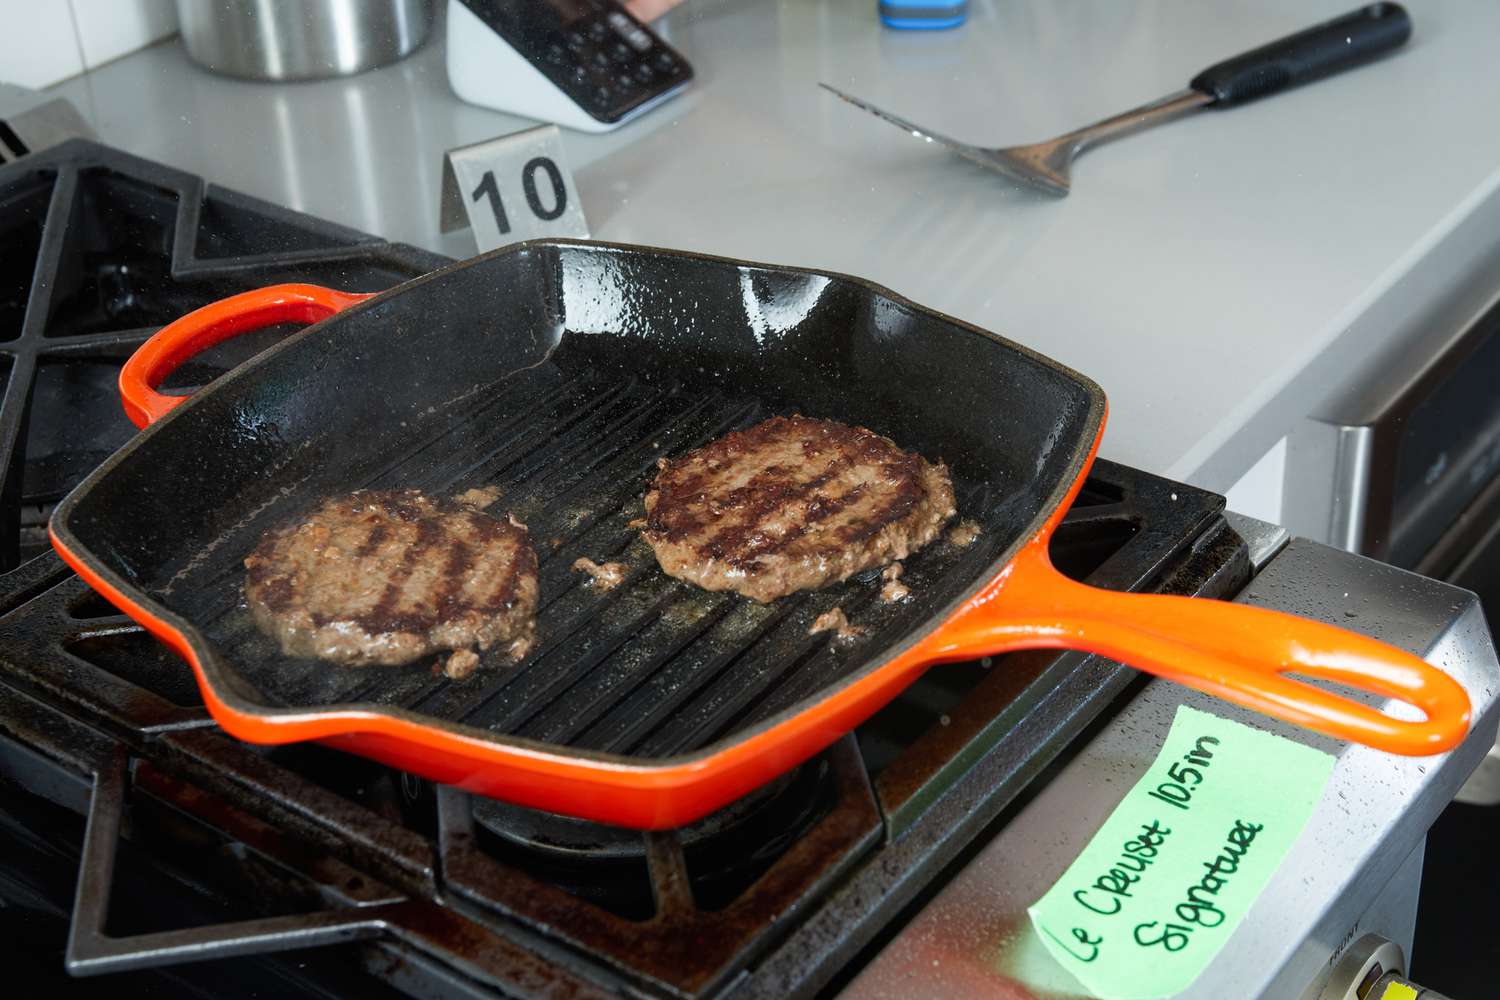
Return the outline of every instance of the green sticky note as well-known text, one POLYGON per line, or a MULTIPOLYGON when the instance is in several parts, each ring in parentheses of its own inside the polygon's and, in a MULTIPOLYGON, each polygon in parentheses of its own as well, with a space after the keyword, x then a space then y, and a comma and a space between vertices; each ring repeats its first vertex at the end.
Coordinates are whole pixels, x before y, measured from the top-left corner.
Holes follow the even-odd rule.
POLYGON ((1028 911, 1046 950, 1100 1000, 1155 1000, 1173 996, 1190 985, 1229 938, 1292 845, 1319 800, 1335 761, 1331 755, 1182 705, 1155 761, 1053 888, 1028 911))

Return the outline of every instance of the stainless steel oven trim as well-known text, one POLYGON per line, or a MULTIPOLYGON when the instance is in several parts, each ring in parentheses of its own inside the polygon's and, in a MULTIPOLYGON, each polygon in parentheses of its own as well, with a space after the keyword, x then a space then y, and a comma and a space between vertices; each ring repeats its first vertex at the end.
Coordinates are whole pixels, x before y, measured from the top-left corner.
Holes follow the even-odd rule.
POLYGON ((1295 533, 1321 539, 1336 547, 1384 560, 1389 553, 1398 444, 1403 423, 1446 377, 1466 362, 1500 323, 1500 291, 1495 291, 1457 329, 1457 333, 1439 346, 1433 347, 1424 362, 1396 358, 1383 386, 1348 402, 1344 414, 1306 420, 1289 436, 1283 508, 1287 527, 1295 533), (1410 372, 1404 379, 1401 367, 1410 372))

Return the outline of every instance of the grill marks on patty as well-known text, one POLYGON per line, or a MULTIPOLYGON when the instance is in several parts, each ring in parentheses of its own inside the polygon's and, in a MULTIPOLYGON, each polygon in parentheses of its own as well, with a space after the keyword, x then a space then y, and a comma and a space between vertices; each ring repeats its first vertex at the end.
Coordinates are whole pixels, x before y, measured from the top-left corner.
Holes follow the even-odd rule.
MULTIPOLYGON (((409 490, 360 492, 329 499, 305 518, 269 531, 246 561, 246 601, 261 628, 276 638, 287 655, 320 657, 354 665, 404 663, 437 650, 486 649, 503 640, 524 644, 532 629, 537 599, 537 560, 523 524, 501 521, 471 507, 409 490)), ((449 672, 473 666, 474 657, 452 657, 449 672)))
POLYGON ((648 513, 642 537, 653 547, 664 571, 712 590, 730 589, 761 601, 845 579, 853 573, 903 557, 932 540, 956 509, 947 468, 935 465, 865 428, 799 416, 771 418, 744 431, 731 433, 683 457, 664 463, 644 502, 648 513))
MULTIPOLYGON (((512 656, 524 656, 533 639, 538 598, 538 562, 525 526, 511 518, 499 520, 480 509, 499 499, 493 492, 471 490, 452 500, 406 491, 360 491, 327 499, 310 514, 268 531, 246 561, 246 602, 258 625, 290 656, 317 657, 352 665, 406 663, 433 652, 452 651, 445 672, 460 677, 477 667, 475 650, 509 642, 512 656)), ((948 470, 865 428, 799 416, 775 417, 671 461, 659 461, 659 473, 645 498, 646 518, 637 523, 665 572, 712 590, 732 590, 763 603, 802 589, 818 588, 907 556, 935 539, 956 510, 948 470)), ((606 590, 625 567, 579 560, 574 566, 599 575, 606 590)))

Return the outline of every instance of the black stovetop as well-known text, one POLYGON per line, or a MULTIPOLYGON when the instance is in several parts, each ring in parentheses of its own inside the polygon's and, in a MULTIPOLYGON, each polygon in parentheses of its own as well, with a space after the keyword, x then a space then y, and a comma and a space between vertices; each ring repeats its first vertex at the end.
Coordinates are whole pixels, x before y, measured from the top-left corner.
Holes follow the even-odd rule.
MULTIPOLYGON (((293 278, 373 291, 442 265, 442 258, 305 217, 92 143, 72 142, 0 169, 0 366, 9 376, 0 423, 0 908, 14 962, 38 968, 58 990, 156 989, 176 995, 570 995, 791 996, 833 990, 936 885, 1133 682, 1131 670, 1079 653, 1029 653, 935 669, 852 735, 782 780, 688 829, 648 835, 602 828, 477 799, 314 744, 257 748, 224 736, 207 715, 187 667, 90 591, 45 550, 44 518, 63 493, 132 432, 113 394, 119 365, 156 327, 187 310, 236 291, 293 278), (103 978, 68 980, 61 971, 70 927, 73 970, 103 978)), ((1240 589, 1250 572, 1244 545, 1222 520, 1222 498, 1101 460, 1052 544, 1059 569, 1100 586, 1222 596, 1240 589)), ((173 378, 182 389, 206 382, 285 331, 228 343, 173 378)))

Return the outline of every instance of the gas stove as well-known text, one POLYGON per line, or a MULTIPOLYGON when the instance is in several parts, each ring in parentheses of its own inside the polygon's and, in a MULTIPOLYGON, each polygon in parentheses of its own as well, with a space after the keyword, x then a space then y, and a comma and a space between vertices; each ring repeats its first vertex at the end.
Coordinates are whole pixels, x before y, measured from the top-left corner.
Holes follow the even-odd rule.
MULTIPOLYGON (((350 290, 374 291, 441 266, 445 258, 318 221, 93 143, 74 141, 0 168, 0 365, 10 377, 0 416, 0 904, 13 959, 63 990, 131 986, 189 995, 783 997, 868 987, 902 943, 1009 831, 1027 829, 1029 803, 1048 794, 1148 692, 1136 672, 1087 654, 1038 652, 937 667, 854 733, 788 775, 688 828, 647 834, 608 828, 475 797, 314 744, 254 747, 225 736, 207 714, 187 666, 91 591, 46 550, 44 526, 52 504, 133 432, 114 395, 119 364, 158 326, 207 301, 277 281, 308 280, 350 290)), ((1053 542, 1053 558, 1062 571, 1100 587, 1221 597, 1248 594, 1277 546, 1231 528, 1221 497, 1100 460, 1053 542)), ((263 348, 283 330, 233 340, 177 371, 168 386, 187 392, 263 348)), ((1493 731, 1492 701, 1476 706, 1493 731)), ((1457 752, 1445 782, 1465 766, 1457 752)))

